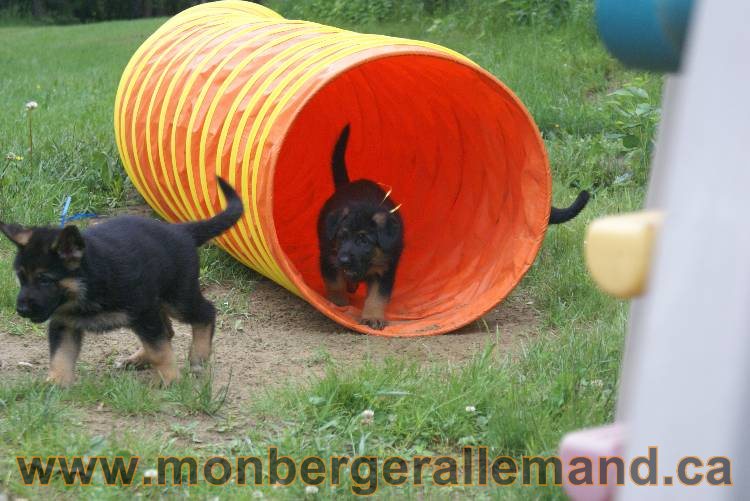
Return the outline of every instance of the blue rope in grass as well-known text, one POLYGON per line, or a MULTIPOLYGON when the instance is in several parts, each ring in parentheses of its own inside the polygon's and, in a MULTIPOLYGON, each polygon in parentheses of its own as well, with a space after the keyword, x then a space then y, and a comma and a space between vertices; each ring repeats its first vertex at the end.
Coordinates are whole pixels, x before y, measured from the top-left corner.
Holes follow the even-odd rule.
POLYGON ((67 196, 61 213, 60 222, 60 227, 63 228, 66 223, 87 218, 92 218, 97 216, 93 213, 78 213, 73 215, 69 217, 67 216, 71 202, 72 198, 71 196, 67 196))

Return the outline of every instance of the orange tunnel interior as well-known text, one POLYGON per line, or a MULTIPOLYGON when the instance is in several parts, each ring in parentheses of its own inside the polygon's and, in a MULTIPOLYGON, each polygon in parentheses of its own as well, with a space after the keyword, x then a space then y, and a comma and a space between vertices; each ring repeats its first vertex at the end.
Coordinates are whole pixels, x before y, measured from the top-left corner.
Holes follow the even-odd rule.
POLYGON ((545 233, 550 206, 551 184, 545 149, 535 124, 519 100, 503 85, 482 70, 437 56, 401 54, 377 57, 345 69, 307 99, 280 144, 273 175, 273 230, 302 294, 319 309, 343 324, 356 325, 366 288, 360 287, 350 307, 337 307, 326 300, 319 269, 316 224, 319 210, 334 190, 330 163, 333 146, 344 124, 352 124, 347 159, 350 179, 366 178, 382 184, 401 207, 405 245, 387 315, 391 324, 384 335, 428 335, 450 331, 474 320, 506 297, 532 264, 545 233))

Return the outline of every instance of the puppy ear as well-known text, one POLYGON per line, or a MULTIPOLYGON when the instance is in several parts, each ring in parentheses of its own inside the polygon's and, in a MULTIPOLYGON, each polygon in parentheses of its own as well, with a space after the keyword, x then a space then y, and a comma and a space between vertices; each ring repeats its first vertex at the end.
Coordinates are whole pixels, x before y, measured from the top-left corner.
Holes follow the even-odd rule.
POLYGON ((377 235, 378 245, 384 252, 392 252, 402 240, 402 226, 398 217, 387 211, 375 213, 372 219, 377 229, 377 235))
POLYGON ((349 208, 345 208, 339 210, 333 211, 327 214, 325 221, 325 233, 327 240, 331 241, 335 238, 336 234, 344 219, 349 213, 349 208))
POLYGON ((8 224, 0 223, 0 231, 9 239, 19 247, 25 246, 29 241, 32 235, 33 231, 32 229, 26 228, 16 224, 8 224))
POLYGON ((51 249, 62 259, 66 267, 72 270, 78 268, 84 253, 85 244, 77 226, 70 225, 65 227, 60 233, 52 245, 51 249))

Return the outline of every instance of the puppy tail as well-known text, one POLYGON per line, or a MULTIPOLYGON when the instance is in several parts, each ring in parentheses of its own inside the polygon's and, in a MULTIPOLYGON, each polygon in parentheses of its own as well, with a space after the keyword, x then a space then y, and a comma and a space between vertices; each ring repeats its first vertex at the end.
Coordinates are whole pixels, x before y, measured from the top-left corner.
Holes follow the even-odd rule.
POLYGON ((350 126, 348 123, 342 130, 338 139, 335 145, 332 157, 332 165, 334 185, 338 188, 340 186, 350 182, 347 172, 347 168, 345 160, 345 156, 350 132, 350 126))
POLYGON ((217 176, 217 181, 220 188, 225 197, 227 204, 224 211, 209 219, 201 221, 186 223, 182 225, 193 238, 195 242, 196 246, 200 246, 223 233, 232 227, 240 218, 244 211, 243 203, 234 189, 225 181, 221 178, 217 176))
POLYGON ((561 208, 552 207, 549 218, 549 224, 558 224, 566 222, 572 219, 578 215, 588 203, 590 196, 588 191, 581 191, 574 202, 569 207, 561 208))

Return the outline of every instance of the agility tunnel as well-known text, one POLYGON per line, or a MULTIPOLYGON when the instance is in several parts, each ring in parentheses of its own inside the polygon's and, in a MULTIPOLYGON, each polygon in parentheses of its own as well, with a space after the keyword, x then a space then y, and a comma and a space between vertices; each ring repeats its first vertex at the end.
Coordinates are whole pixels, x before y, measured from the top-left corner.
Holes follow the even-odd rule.
POLYGON ((239 224, 218 239, 216 243, 241 262, 288 289, 340 324, 364 333, 392 336, 434 335, 452 331, 481 317, 508 295, 534 261, 545 234, 550 209, 551 181, 545 148, 535 123, 519 99, 499 80, 462 55, 435 44, 378 35, 361 34, 306 21, 288 20, 257 4, 233 0, 209 3, 190 8, 167 21, 134 53, 121 78, 114 109, 116 141, 125 167, 136 188, 159 215, 172 222, 208 218, 224 207, 214 176, 224 177, 239 191, 247 210, 239 224), (319 210, 334 190, 330 163, 333 146, 344 124, 352 124, 347 158, 350 179, 368 178, 388 188, 401 210, 405 229, 405 244, 387 317, 391 325, 378 332, 358 324, 366 287, 360 286, 349 307, 338 307, 327 301, 319 269, 316 224, 319 210))

